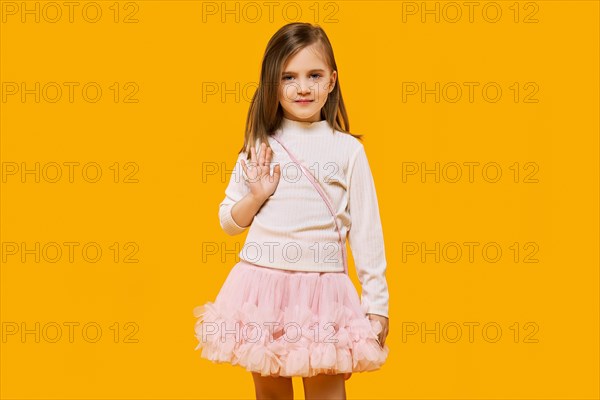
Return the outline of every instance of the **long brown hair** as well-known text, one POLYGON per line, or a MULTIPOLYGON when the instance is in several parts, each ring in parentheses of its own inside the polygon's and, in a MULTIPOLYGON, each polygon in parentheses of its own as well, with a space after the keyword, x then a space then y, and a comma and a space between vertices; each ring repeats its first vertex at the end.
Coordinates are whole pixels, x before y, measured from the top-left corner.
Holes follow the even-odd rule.
MULTIPOLYGON (((259 84, 253 96, 247 117, 245 131, 244 144, 238 154, 244 151, 248 151, 247 158, 250 158, 250 144, 254 145, 257 139, 268 145, 268 136, 280 127, 283 117, 283 113, 278 96, 282 70, 287 60, 305 47, 316 44, 322 52, 329 67, 334 71, 338 70, 331 44, 324 30, 320 26, 307 23, 295 22, 284 25, 272 36, 267 45, 263 58, 259 84)), ((363 135, 357 135, 349 133, 349 122, 342 95, 338 71, 335 87, 329 94, 327 100, 321 110, 321 119, 326 119, 329 125, 337 130, 351 135, 360 140, 363 135)))

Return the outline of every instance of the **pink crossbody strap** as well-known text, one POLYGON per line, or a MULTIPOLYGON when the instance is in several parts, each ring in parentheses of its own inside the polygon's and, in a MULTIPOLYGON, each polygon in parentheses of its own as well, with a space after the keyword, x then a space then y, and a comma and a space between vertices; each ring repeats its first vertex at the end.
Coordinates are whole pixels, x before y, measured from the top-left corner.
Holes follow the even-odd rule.
POLYGON ((338 226, 337 221, 333 207, 331 201, 320 185, 313 176, 297 159, 287 148, 280 140, 273 135, 272 137, 278 142, 289 155, 292 160, 298 165, 315 188, 325 202, 330 212, 334 219, 335 224, 339 239, 344 267, 344 272, 348 275, 348 270, 346 252, 345 246, 342 240, 341 232, 338 226))

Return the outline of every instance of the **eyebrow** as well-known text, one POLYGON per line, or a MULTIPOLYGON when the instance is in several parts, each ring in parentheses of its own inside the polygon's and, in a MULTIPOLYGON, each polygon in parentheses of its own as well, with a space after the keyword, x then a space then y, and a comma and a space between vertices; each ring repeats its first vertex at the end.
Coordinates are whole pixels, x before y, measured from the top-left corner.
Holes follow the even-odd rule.
MULTIPOLYGON (((307 72, 313 72, 325 72, 325 70, 321 69, 313 69, 307 72)), ((295 75, 295 73, 293 72, 288 71, 284 71, 283 73, 282 71, 282 75, 286 74, 295 75)))

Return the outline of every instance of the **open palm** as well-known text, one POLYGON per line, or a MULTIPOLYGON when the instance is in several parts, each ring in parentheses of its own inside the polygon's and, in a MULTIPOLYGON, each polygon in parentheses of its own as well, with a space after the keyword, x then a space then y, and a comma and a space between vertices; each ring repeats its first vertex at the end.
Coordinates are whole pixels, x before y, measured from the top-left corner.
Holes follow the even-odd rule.
POLYGON ((250 165, 246 165, 246 162, 243 158, 241 161, 243 169, 247 177, 246 181, 249 186, 252 195, 258 199, 265 200, 273 194, 278 185, 280 177, 280 167, 277 163, 273 170, 273 176, 270 176, 270 165, 272 158, 273 152, 271 148, 267 148, 266 143, 261 143, 260 154, 257 158, 254 146, 251 146, 250 153, 250 165))

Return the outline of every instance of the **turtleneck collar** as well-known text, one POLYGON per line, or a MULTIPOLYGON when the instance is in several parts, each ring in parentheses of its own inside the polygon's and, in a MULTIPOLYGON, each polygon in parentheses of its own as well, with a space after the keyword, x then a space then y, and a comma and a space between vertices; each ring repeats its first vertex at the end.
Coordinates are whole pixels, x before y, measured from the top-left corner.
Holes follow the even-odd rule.
POLYGON ((293 120, 283 117, 279 131, 280 135, 287 136, 287 135, 296 136, 305 136, 307 135, 312 136, 317 135, 332 134, 333 130, 325 119, 315 122, 299 121, 293 120))

